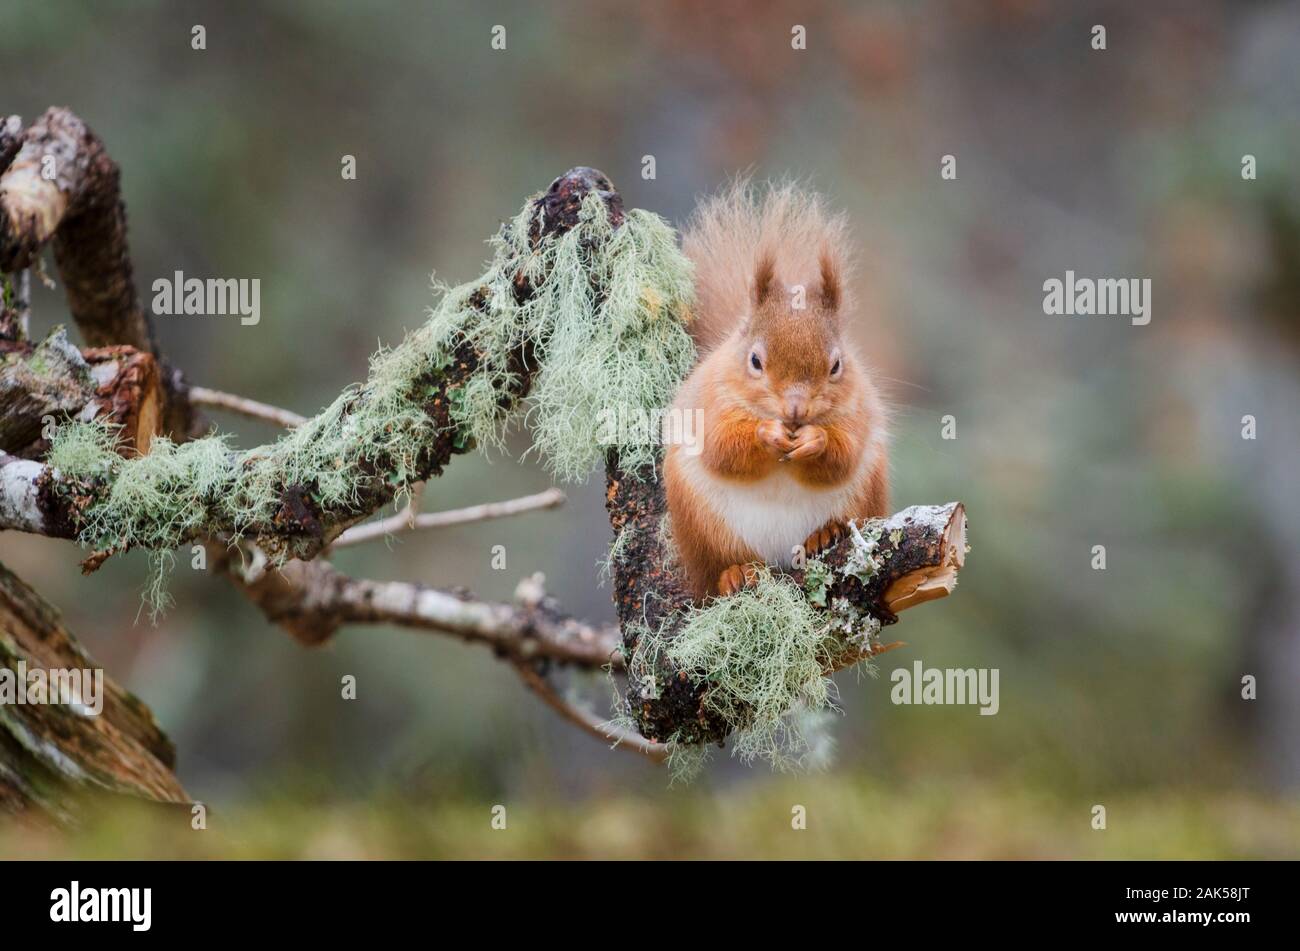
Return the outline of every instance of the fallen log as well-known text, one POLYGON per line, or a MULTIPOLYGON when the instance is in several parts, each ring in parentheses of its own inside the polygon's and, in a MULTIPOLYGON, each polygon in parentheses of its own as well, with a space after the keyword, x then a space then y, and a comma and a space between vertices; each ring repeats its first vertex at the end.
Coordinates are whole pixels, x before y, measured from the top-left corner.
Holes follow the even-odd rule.
POLYGON ((32 814, 64 823, 76 817, 79 797, 108 793, 167 803, 186 803, 189 798, 174 773, 175 750, 146 705, 107 677, 66 628, 56 609, 0 562, 0 809, 13 813, 32 814), (52 673, 66 671, 99 676, 100 687, 80 692, 76 702, 53 702, 48 688, 42 700, 28 685, 57 682, 52 673))

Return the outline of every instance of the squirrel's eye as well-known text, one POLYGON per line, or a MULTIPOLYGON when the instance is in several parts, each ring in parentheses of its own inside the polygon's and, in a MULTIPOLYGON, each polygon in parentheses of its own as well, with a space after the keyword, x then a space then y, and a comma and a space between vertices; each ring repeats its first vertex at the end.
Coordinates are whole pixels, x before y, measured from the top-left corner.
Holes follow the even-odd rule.
POLYGON ((830 373, 831 377, 835 377, 839 375, 842 369, 841 360, 836 359, 831 368, 830 373))
POLYGON ((750 364, 754 370, 761 372, 763 368, 762 363, 757 353, 758 352, 751 352, 750 359, 750 364))

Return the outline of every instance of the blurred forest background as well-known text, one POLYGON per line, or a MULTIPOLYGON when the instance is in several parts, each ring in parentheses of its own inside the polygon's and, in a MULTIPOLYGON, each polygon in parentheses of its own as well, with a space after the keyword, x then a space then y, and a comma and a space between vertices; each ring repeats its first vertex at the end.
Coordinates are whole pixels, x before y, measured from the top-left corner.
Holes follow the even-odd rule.
MULTIPOLYGON (((0 829, 0 855, 1118 857, 1300 856, 1300 506, 1294 503, 1300 431, 1300 4, 1277 2, 716 2, 91 2, 7 0, 0 8, 0 108, 30 121, 53 103, 86 119, 120 165, 139 291, 168 275, 260 278, 262 321, 157 317, 163 348, 193 381, 312 414, 365 372, 369 354, 425 319, 432 271, 455 284, 479 274, 487 236, 557 174, 580 163, 607 171, 628 201, 681 223, 698 197, 738 171, 806 177, 850 214, 860 246, 858 335, 895 403, 895 506, 962 499, 970 512, 972 552, 954 597, 908 614, 876 680, 842 674, 836 762, 827 772, 791 777, 741 765, 721 751, 694 785, 669 787, 666 772, 563 724, 484 650, 416 631, 347 628, 325 649, 301 649, 222 582, 180 565, 170 583, 177 605, 156 628, 137 615, 146 559, 127 555, 84 579, 69 543, 4 534, 0 557, 55 604, 107 671, 149 703, 179 749, 179 777, 214 812, 208 833, 151 812, 105 815, 71 837, 0 829), (1042 282, 1065 273, 1153 279, 1153 321, 1044 316, 1042 282), (999 667, 1002 708, 892 706, 888 672, 919 659, 928 666, 999 667), (508 807, 508 832, 490 831, 490 807, 508 807), (790 831, 792 804, 808 808, 808 832, 790 831), (357 675, 359 700, 340 700, 340 677, 357 675), (1107 805, 1108 831, 1090 829, 1092 804, 1107 805), (808 50, 791 50, 791 25, 807 26, 808 50), (1089 48, 1091 25, 1107 26, 1107 50, 1089 48), (957 156, 957 181, 940 180, 942 155, 957 156), (1240 699, 1244 674, 1258 678, 1258 701, 1240 699), (1258 156, 1258 181, 1240 177, 1245 153, 1258 156), (341 179, 342 155, 357 156, 357 181, 341 179), (192 25, 207 27, 207 50, 190 49, 192 25), (1258 418, 1258 439, 1241 439, 1242 415, 1258 418), (494 24, 507 27, 507 50, 489 48, 494 24), (1090 569, 1095 544, 1107 546, 1107 570, 1090 569), (956 417, 957 440, 940 439, 943 415, 956 417), (640 177, 644 155, 656 156, 657 178, 640 177)), ((341 568, 509 598, 519 577, 539 569, 566 610, 596 620, 614 617, 595 567, 610 542, 599 474, 558 510, 341 551, 341 568), (495 544, 507 546, 507 571, 489 568, 495 544)), ((426 494, 427 511, 507 498, 548 484, 516 437, 510 457, 462 456, 426 494)), ((34 334, 69 319, 60 291, 37 290, 34 334)), ((274 438, 268 426, 219 416, 244 446, 274 438)), ((604 713, 609 689, 596 678, 581 686, 604 713)))

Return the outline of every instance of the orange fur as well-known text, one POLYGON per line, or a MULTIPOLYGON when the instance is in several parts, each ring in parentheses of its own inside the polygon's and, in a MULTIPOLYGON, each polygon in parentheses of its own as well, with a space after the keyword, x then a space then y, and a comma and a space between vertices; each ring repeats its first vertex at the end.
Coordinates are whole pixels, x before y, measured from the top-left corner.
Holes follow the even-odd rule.
POLYGON ((771 256, 774 278, 788 284, 810 279, 827 270, 837 278, 834 287, 841 296, 835 307, 844 312, 853 305, 844 296, 849 278, 847 223, 843 216, 829 213, 822 198, 789 182, 760 188, 742 177, 720 192, 701 201, 683 232, 683 250, 695 265, 697 306, 691 330, 700 348, 708 351, 727 338, 748 309, 753 283, 761 258, 771 256))
MULTIPOLYGON (((696 266, 698 309, 693 331, 704 352, 699 364, 681 387, 674 405, 683 412, 703 411, 702 445, 696 458, 682 445, 669 446, 665 460, 665 485, 675 543, 697 598, 717 592, 720 576, 734 565, 789 558, 791 549, 810 539, 827 539, 843 521, 886 514, 888 503, 888 468, 884 406, 867 369, 841 333, 843 316, 852 305, 847 296, 847 233, 843 218, 828 215, 821 200, 788 184, 759 193, 743 182, 701 204, 682 242, 696 266)), ((721 586, 728 591, 742 573, 731 572, 721 586)))

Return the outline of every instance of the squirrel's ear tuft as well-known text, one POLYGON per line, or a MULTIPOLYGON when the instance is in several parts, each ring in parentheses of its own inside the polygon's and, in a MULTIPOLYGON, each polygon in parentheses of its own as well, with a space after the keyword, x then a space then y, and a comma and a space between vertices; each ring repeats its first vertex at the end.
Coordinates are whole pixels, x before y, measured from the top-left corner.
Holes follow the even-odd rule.
POLYGON ((761 306, 771 297, 775 286, 775 258, 773 253, 769 250, 761 253, 755 267, 753 288, 752 293, 755 306, 761 306))
POLYGON ((823 249, 819 256, 820 276, 821 280, 820 299, 823 307, 827 310, 833 312, 838 311, 842 300, 842 277, 838 263, 827 249, 823 249))

